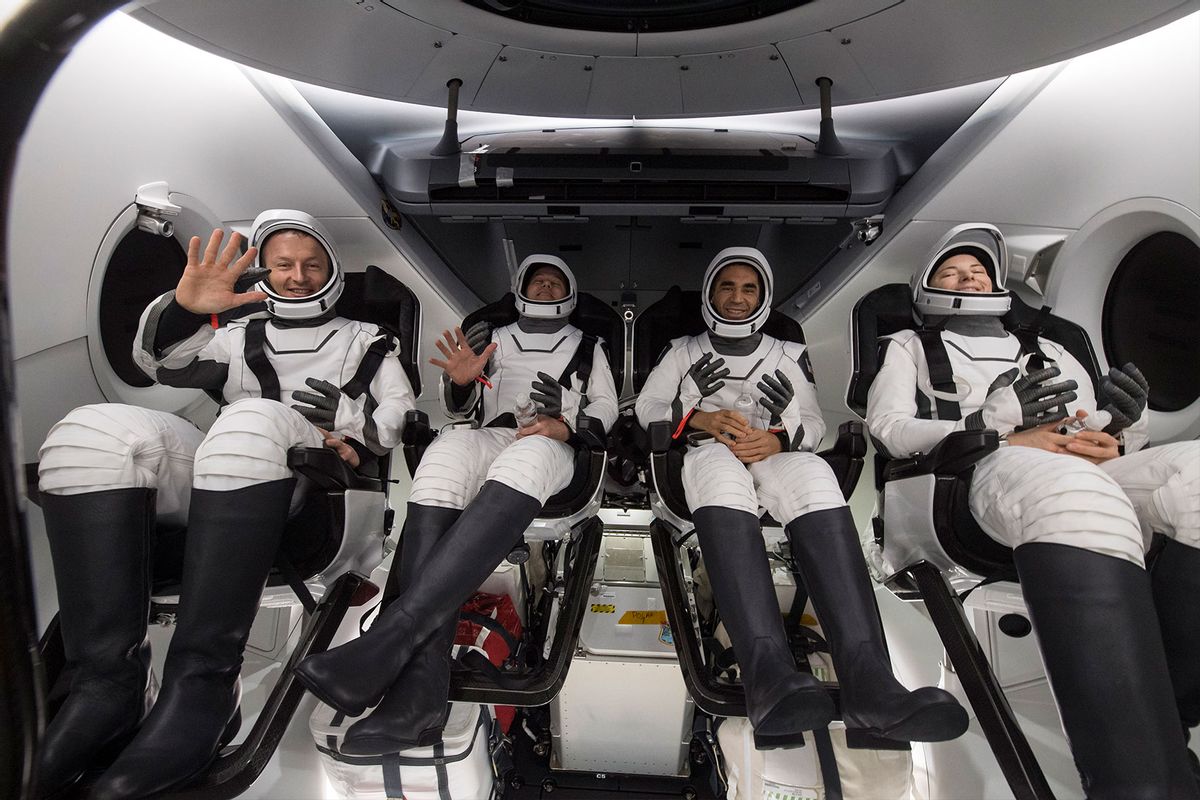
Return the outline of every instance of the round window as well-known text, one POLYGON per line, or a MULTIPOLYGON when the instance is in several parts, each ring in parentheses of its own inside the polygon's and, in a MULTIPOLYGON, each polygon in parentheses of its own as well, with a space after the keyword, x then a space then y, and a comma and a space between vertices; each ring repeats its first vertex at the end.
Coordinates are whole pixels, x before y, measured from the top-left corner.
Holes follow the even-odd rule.
POLYGON ((1189 237, 1173 232, 1159 232, 1147 237, 1134 246, 1117 267, 1110 281, 1104 303, 1102 323, 1105 354, 1109 363, 1117 367, 1132 361, 1145 375, 1150 385, 1149 407, 1159 411, 1179 411, 1200 398, 1200 249, 1189 237))
POLYGON ((137 387, 149 387, 154 383, 134 362, 132 356, 133 342, 141 314, 153 299, 177 286, 186 262, 186 255, 176 238, 155 235, 135 229, 124 236, 114 250, 105 270, 99 300, 99 328, 104 354, 114 373, 127 384, 137 387))

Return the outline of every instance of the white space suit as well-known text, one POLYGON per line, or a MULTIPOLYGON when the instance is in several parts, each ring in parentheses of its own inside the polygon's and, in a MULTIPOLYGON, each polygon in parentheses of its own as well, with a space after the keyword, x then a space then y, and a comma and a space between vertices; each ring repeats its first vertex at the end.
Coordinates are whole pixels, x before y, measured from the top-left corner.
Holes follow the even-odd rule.
POLYGON ((486 423, 479 429, 452 428, 440 434, 424 453, 415 475, 397 561, 390 574, 385 597, 393 598, 366 634, 330 651, 306 657, 296 668, 296 677, 325 702, 350 715, 359 715, 372 705, 374 712, 350 726, 340 748, 347 754, 375 755, 438 742, 447 717, 450 668, 448 654, 455 635, 458 608, 512 549, 550 496, 568 486, 574 472, 574 440, 591 435, 579 422, 584 415, 594 418, 606 432, 618 415, 614 381, 600 343, 566 322, 576 302, 576 282, 565 262, 551 255, 532 255, 520 265, 513 282, 519 321, 496 329, 472 347, 477 357, 494 344, 486 386, 477 381, 464 388, 443 380, 443 399, 450 416, 486 423), (538 414, 561 418, 570 431, 568 443, 539 434, 518 437, 514 411, 519 395, 536 396, 538 414), (565 282, 566 296, 552 300, 533 300, 525 292, 540 273, 558 270, 553 280, 565 282))
MULTIPOLYGON (((186 517, 189 488, 227 490, 288 477, 287 450, 294 446, 321 447, 324 439, 315 426, 290 405, 292 391, 310 391, 305 379, 318 378, 342 387, 332 431, 379 456, 398 446, 405 412, 414 407, 413 392, 395 354, 395 341, 374 325, 336 316, 332 308, 311 318, 280 319, 265 311, 214 329, 207 317, 182 311, 169 291, 149 305, 142 315, 134 347, 134 360, 151 378, 166 385, 204 389, 221 397, 221 413, 206 436, 175 415, 117 404, 100 404, 78 408, 52 428, 40 453, 40 490, 68 494, 124 487, 156 487, 160 517, 181 523, 186 517), (372 376, 356 393, 351 385, 372 348, 383 351, 372 376), (174 314, 176 336, 161 330, 165 314, 174 314)), ((284 222, 299 229, 312 230, 328 241, 315 219, 298 213, 283 216, 260 215, 252 234, 252 243, 265 239, 262 228, 284 222)), ((328 283, 341 283, 340 268, 336 268, 328 283)))
MULTIPOLYGON (((53 556, 65 650, 77 670, 66 702, 50 727, 40 757, 47 792, 69 786, 107 750, 133 738, 92 789, 92 798, 130 798, 156 794, 202 770, 237 728, 241 655, 265 580, 278 553, 287 517, 299 506, 303 493, 286 462, 291 446, 323 447, 325 438, 302 411, 320 415, 328 430, 352 443, 362 459, 386 453, 399 442, 405 412, 413 407, 413 394, 388 335, 374 326, 335 316, 334 308, 344 281, 330 237, 312 216, 294 210, 271 210, 255 219, 250 245, 264 249, 269 236, 286 233, 271 250, 280 257, 297 241, 311 254, 304 269, 329 270, 323 285, 305 296, 279 294, 263 279, 267 310, 223 325, 179 306, 172 291, 154 301, 143 313, 134 347, 134 359, 153 379, 168 385, 203 388, 222 401, 221 413, 206 434, 175 415, 119 404, 96 404, 75 409, 51 429, 40 451, 41 500, 53 556), (145 633, 155 521, 187 525, 178 623, 164 665, 162 693, 143 722, 149 661, 145 633), (297 394, 303 392, 323 406, 319 409, 297 394)), ((226 269, 236 256, 233 244, 214 262, 189 259, 189 270, 226 269)))
MULTIPOLYGON (((1200 546, 1200 442, 1179 442, 1137 451, 1147 442, 1148 416, 1144 414, 1119 434, 1125 454, 1096 466, 1080 457, 1023 447, 1002 447, 978 462, 970 490, 971 511, 987 534, 1010 547, 1036 541, 1068 544, 1123 558, 1141 565, 1152 532, 1164 533, 1194 547, 1200 546)), ((872 435, 895 458, 928 451, 952 431, 965 429, 967 417, 981 408, 1002 375, 1025 371, 1027 358, 1017 337, 1003 329, 994 315, 942 317, 941 335, 957 389, 952 398, 931 386, 924 344, 914 330, 891 335, 880 369, 869 391, 867 423, 872 435), (956 402, 961 419, 938 419, 939 398, 956 402)), ((1048 365, 1057 365, 1063 378, 1077 382, 1076 399, 1066 405, 1060 416, 1073 416, 1077 410, 1087 411, 1089 428, 1102 429, 1110 418, 1098 405, 1089 373, 1063 346, 1039 337, 1038 346, 1048 365)))
POLYGON ((867 424, 875 441, 896 458, 929 450, 953 431, 992 428, 1005 435, 1086 410, 1088 429, 1118 431, 1127 454, 1094 465, 1080 456, 1020 445, 1002 446, 976 463, 969 493, 970 510, 986 534, 1013 548, 1013 559, 1059 711, 1086 794, 1094 800, 1200 797, 1179 730, 1197 723, 1200 711, 1200 622, 1194 609, 1200 574, 1200 551, 1171 541, 1152 583, 1143 566, 1145 548, 1152 530, 1195 544, 1200 533, 1200 442, 1185 442, 1129 453, 1146 442, 1145 385, 1133 413, 1114 426, 1119 410, 1112 387, 1103 383, 1109 402, 1099 409, 1089 373, 1059 344, 1027 334, 1008 333, 1000 320, 1012 301, 1004 288, 1008 257, 999 230, 989 225, 965 225, 951 230, 912 279, 913 305, 926 328, 888 336, 881 367, 869 390, 867 424), (1062 375, 1029 368, 1027 362, 1042 357, 1062 375), (983 270, 991 280, 991 292, 976 277, 983 270), (935 284, 932 278, 943 266, 947 274, 935 284))
POLYGON ((702 315, 709 330, 699 335, 675 340, 649 376, 635 406, 641 425, 669 420, 678 440, 695 412, 738 411, 753 429, 775 433, 781 451, 746 465, 721 441, 694 435, 683 460, 683 484, 718 609, 730 634, 746 694, 747 711, 758 749, 798 745, 803 731, 826 726, 835 713, 819 683, 795 669, 780 620, 759 528, 758 509, 762 504, 785 528, 793 556, 820 617, 841 683, 842 715, 847 727, 901 740, 938 741, 958 737, 967 727, 966 713, 948 693, 931 687, 909 692, 892 675, 854 522, 830 466, 812 451, 825 433, 804 344, 778 340, 761 332, 771 313, 772 275, 767 259, 755 248, 729 248, 716 254, 702 281, 702 315), (749 308, 735 319, 721 316, 722 307, 731 312, 749 308), (714 299, 718 292, 731 292, 721 303, 714 299))
POLYGON ((479 428, 453 427, 441 433, 425 453, 413 482, 412 503, 462 509, 474 497, 485 480, 495 480, 543 502, 568 485, 574 472, 573 446, 541 435, 516 439, 517 430, 512 415, 520 395, 529 395, 539 372, 551 375, 562 384, 561 418, 573 432, 580 414, 598 420, 606 432, 615 422, 618 410, 615 384, 602 345, 565 320, 574 306, 575 282, 567 265, 552 255, 527 257, 515 277, 520 320, 493 330, 490 341, 498 346, 491 357, 487 378, 491 386, 476 382, 457 392, 444 377, 441 396, 448 416, 459 420, 476 419, 484 426, 479 428), (548 262, 560 269, 570 282, 570 297, 556 304, 552 315, 541 315, 539 305, 520 296, 521 283, 531 268, 548 262))
POLYGON ((846 505, 839 486, 826 462, 812 453, 825 433, 804 345, 761 335, 756 348, 744 355, 733 355, 715 350, 708 331, 699 335, 675 339, 647 380, 634 408, 643 427, 655 421, 670 421, 677 430, 691 412, 724 409, 739 410, 754 428, 780 430, 784 451, 747 466, 741 463, 728 448, 710 439, 689 448, 684 460, 683 482, 688 505, 691 510, 707 505, 731 507, 757 514, 760 504, 782 525, 808 512, 846 505), (758 385, 763 374, 774 375, 776 369, 785 374, 796 393, 782 415, 772 424, 771 414, 758 403, 764 396, 758 385), (723 359, 730 373, 719 390, 704 398, 687 370, 706 353, 723 359))

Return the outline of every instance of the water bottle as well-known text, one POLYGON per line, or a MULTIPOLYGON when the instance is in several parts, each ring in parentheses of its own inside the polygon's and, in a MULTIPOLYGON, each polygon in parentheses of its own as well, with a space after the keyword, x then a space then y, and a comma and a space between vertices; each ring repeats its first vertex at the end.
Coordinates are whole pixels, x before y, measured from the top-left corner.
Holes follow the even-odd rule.
POLYGON ((737 397, 735 404, 735 410, 748 420, 751 420, 751 414, 754 410, 755 406, 754 398, 747 392, 744 392, 737 397))
POLYGON ((518 428, 524 428, 534 424, 537 420, 537 414, 535 405, 528 393, 521 393, 516 398, 514 406, 514 415, 518 428))

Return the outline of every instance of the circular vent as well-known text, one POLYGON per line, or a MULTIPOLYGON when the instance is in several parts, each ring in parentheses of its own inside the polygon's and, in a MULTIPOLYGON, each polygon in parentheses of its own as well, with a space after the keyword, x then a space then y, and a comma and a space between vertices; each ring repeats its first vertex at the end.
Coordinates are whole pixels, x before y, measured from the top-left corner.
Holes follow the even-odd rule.
POLYGON ((99 328, 105 357, 116 375, 127 384, 137 387, 148 387, 154 384, 132 360, 132 347, 141 314, 153 299, 176 286, 186 263, 186 255, 176 239, 154 235, 135 229, 123 237, 114 250, 105 270, 99 301, 99 328))
POLYGON ((1144 373, 1150 385, 1149 407, 1161 411, 1178 411, 1200 399, 1200 336, 1200 248, 1188 238, 1176 232, 1159 232, 1147 237, 1134 246, 1117 267, 1109 284, 1105 299, 1102 322, 1105 354, 1110 365, 1119 366, 1132 361, 1144 373))
POLYGON ((469 4, 484 10, 527 23, 557 28, 606 32, 649 33, 706 29, 746 22, 769 16, 807 4, 810 0, 466 0, 469 4))

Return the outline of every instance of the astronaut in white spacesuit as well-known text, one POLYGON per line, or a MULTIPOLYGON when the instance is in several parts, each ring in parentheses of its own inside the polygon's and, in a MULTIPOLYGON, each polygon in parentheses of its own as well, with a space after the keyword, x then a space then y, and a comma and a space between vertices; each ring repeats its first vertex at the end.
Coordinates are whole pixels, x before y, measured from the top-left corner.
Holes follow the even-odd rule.
POLYGON ((730 635, 742 675, 757 748, 800 745, 803 731, 824 727, 834 718, 834 706, 816 678, 798 670, 788 647, 772 584, 758 519, 760 504, 782 523, 829 642, 841 686, 842 713, 847 727, 901 740, 938 741, 962 735, 968 723, 965 711, 948 693, 932 687, 910 692, 894 679, 883 642, 879 618, 853 519, 829 464, 813 453, 825 432, 805 345, 776 339, 761 332, 771 312, 773 274, 763 254, 754 248, 738 247, 722 250, 710 263, 702 284, 702 315, 709 329, 702 334, 675 340, 650 375, 635 405, 640 424, 669 420, 677 438, 687 433, 690 444, 683 463, 683 483, 718 608, 730 635))
POLYGON ((101 766, 105 754, 124 748, 93 789, 93 798, 133 798, 156 793, 201 771, 238 728, 241 655, 290 512, 299 509, 303 492, 287 464, 288 448, 329 446, 354 466, 398 445, 405 412, 415 407, 411 387, 394 353, 396 341, 375 326, 339 317, 334 309, 344 282, 332 241, 319 222, 304 212, 272 209, 255 219, 249 249, 239 257, 240 235, 221 250, 222 232, 215 230, 202 256, 198 237, 190 243, 186 268, 177 288, 152 302, 142 315, 134 346, 135 361, 155 380, 166 385, 203 388, 222 397, 222 411, 206 434, 176 415, 116 403, 78 407, 51 429, 40 451, 40 493, 55 570, 66 658, 75 669, 70 694, 48 729, 40 754, 41 787, 49 795, 73 783, 85 769, 101 766), (143 722, 150 653, 146 635, 155 521, 187 526, 178 623, 165 660, 162 692, 143 722), (235 282, 254 262, 269 270, 253 291, 234 293, 235 282), (241 309, 246 315, 218 327, 218 314, 260 301, 265 307, 241 309))
POLYGON ((1014 548, 1014 560, 1064 726, 1089 798, 1197 798, 1175 714, 1163 641, 1171 654, 1170 671, 1181 707, 1197 714, 1200 676, 1200 614, 1196 613, 1200 560, 1200 442, 1183 442, 1132 452, 1146 442, 1148 384, 1133 364, 1109 371, 1096 398, 1088 372, 1065 348, 1044 338, 1007 332, 1000 319, 1011 303, 1004 285, 1007 258, 1000 232, 990 226, 964 226, 951 232, 913 278, 912 297, 921 327, 887 337, 881 367, 869 391, 867 422, 874 440, 895 458, 928 451, 952 431, 992 428, 1002 434, 1002 447, 977 462, 968 497, 972 513, 988 536, 1014 548), (1163 555, 1163 579, 1152 588, 1143 557, 1153 531, 1172 539, 1163 555))
POLYGON ((344 645, 304 659, 295 670, 300 680, 325 702, 352 717, 372 706, 373 714, 349 727, 340 749, 347 754, 378 754, 437 741, 446 720, 450 664, 447 657, 455 634, 458 608, 512 549, 549 497, 568 486, 574 472, 574 447, 604 436, 616 419, 618 408, 614 381, 601 343, 567 321, 576 304, 577 284, 567 264, 553 255, 532 255, 523 261, 513 279, 517 321, 489 331, 486 325, 472 326, 470 338, 459 329, 436 343, 443 357, 430 362, 444 370, 442 397, 450 417, 475 418, 484 427, 452 429, 440 435, 425 452, 415 475, 402 536, 402 558, 388 579, 398 594, 364 635, 344 645), (527 394, 536 406, 537 420, 519 429, 513 411, 524 399, 527 394))

